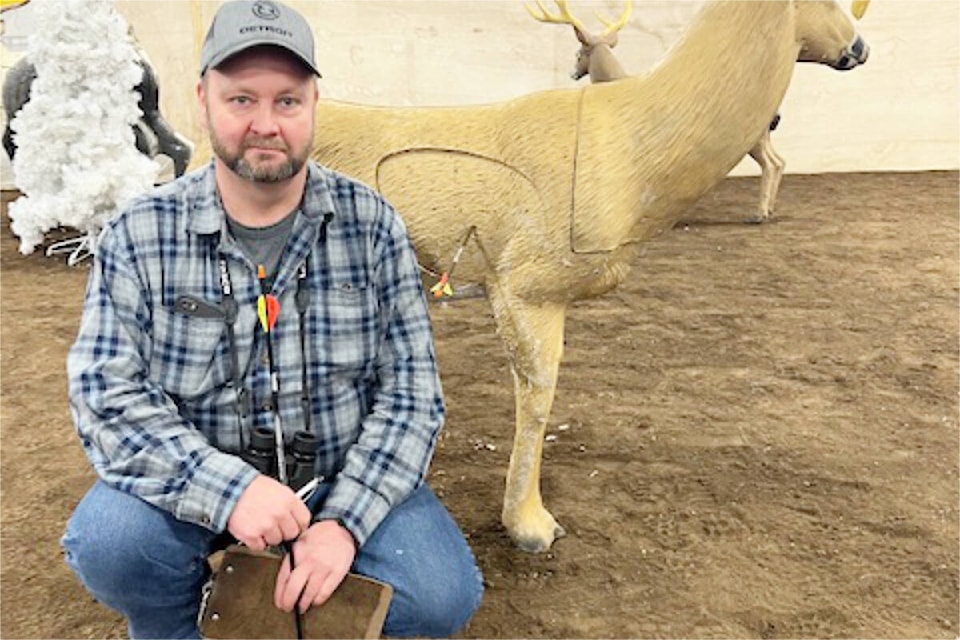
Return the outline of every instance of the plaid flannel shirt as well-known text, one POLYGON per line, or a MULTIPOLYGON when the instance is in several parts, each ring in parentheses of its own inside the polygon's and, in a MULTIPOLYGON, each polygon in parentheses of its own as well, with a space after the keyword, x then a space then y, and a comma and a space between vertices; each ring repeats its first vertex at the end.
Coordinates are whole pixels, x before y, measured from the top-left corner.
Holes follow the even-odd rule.
MULTIPOLYGON (((89 279, 81 328, 68 357, 71 410, 85 451, 100 479, 190 522, 222 532, 239 497, 257 472, 239 457, 240 440, 218 264, 221 253, 226 259, 239 312, 234 328, 239 370, 253 402, 245 426, 245 442, 253 426, 273 427, 271 392, 265 337, 258 325, 256 303, 260 292, 255 267, 227 232, 211 164, 135 200, 103 229, 89 279), (184 295, 205 304, 182 304, 184 295)), ((312 424, 320 442, 317 454, 319 473, 333 480, 332 490, 314 519, 339 519, 361 546, 389 511, 423 481, 443 421, 444 410, 428 314, 413 249, 400 217, 376 192, 361 184, 311 162, 302 204, 272 287, 282 309, 271 336, 281 386, 279 408, 287 442, 302 425, 300 332, 294 297, 300 265, 308 258, 306 284, 311 295, 306 321, 306 345, 312 404, 312 424), (325 242, 319 230, 328 219, 325 242)))

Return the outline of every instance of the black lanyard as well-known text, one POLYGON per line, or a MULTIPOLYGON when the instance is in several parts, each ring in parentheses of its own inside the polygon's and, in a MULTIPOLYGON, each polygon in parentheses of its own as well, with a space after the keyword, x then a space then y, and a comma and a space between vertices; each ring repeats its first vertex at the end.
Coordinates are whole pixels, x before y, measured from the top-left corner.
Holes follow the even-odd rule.
POLYGON ((310 299, 310 291, 307 281, 307 270, 308 258, 303 262, 298 271, 298 281, 295 300, 299 321, 299 332, 301 356, 301 405, 303 417, 304 431, 312 432, 312 402, 310 392, 309 376, 307 364, 306 323, 306 317, 310 299))
POLYGON ((227 385, 235 390, 235 409, 237 417, 238 436, 240 443, 240 450, 244 451, 246 447, 244 440, 245 421, 250 412, 249 397, 240 373, 238 353, 236 346, 234 327, 238 313, 238 306, 233 293, 233 289, 227 261, 222 252, 218 252, 219 276, 227 337, 231 360, 231 377, 227 385))

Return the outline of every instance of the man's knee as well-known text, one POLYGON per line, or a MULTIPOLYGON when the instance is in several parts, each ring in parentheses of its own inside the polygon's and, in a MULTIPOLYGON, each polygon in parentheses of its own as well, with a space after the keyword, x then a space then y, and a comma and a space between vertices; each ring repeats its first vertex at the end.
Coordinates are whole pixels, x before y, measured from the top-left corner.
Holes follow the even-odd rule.
POLYGON ((204 537, 213 535, 203 531, 190 531, 185 523, 170 525, 172 517, 134 497, 106 487, 98 483, 81 502, 70 519, 61 542, 66 561, 91 593, 106 604, 123 609, 121 601, 150 599, 157 604, 181 602, 193 597, 194 586, 202 580, 205 570, 205 554, 204 537))
POLYGON ((470 567, 467 571, 452 572, 441 578, 435 574, 432 579, 419 581, 397 592, 385 625, 384 634, 397 636, 449 637, 461 629, 471 618, 479 607, 483 593, 482 577, 477 567, 470 567))
POLYGON ((482 577, 476 561, 459 528, 427 485, 423 485, 409 498, 394 509, 363 547, 355 565, 356 570, 394 585, 394 598, 384 626, 385 635, 443 637, 454 634, 467 623, 479 606, 483 593, 482 577))
POLYGON ((433 637, 449 637, 461 629, 473 616, 480 604, 483 593, 482 579, 479 570, 474 569, 470 575, 459 575, 460 580, 455 584, 449 583, 442 589, 434 588, 430 599, 424 601, 426 629, 433 637))

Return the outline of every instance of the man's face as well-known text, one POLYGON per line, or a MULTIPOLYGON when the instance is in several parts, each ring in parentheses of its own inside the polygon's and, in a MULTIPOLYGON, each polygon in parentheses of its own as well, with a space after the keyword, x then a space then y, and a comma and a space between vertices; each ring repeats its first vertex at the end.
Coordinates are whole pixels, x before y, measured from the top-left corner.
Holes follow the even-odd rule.
POLYGON ((273 183, 288 179, 302 170, 312 148, 314 111, 317 99, 317 89, 314 76, 288 54, 276 48, 260 47, 238 54, 216 69, 209 70, 198 88, 202 116, 209 132, 213 151, 222 163, 239 176, 251 181, 273 183))

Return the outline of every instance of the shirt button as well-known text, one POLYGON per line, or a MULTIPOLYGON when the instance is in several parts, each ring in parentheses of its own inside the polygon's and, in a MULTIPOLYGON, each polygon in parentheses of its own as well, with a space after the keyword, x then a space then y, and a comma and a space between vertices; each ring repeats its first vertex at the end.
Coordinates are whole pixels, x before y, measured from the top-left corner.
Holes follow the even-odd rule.
POLYGON ((201 523, 205 525, 209 525, 211 523, 211 519, 209 516, 205 515, 201 517, 201 523))
POLYGON ((271 401, 265 401, 262 405, 262 409, 265 411, 270 411, 273 409, 273 405, 271 401))
POLYGON ((268 366, 269 366, 269 354, 265 349, 261 356, 261 361, 263 365, 268 366))

